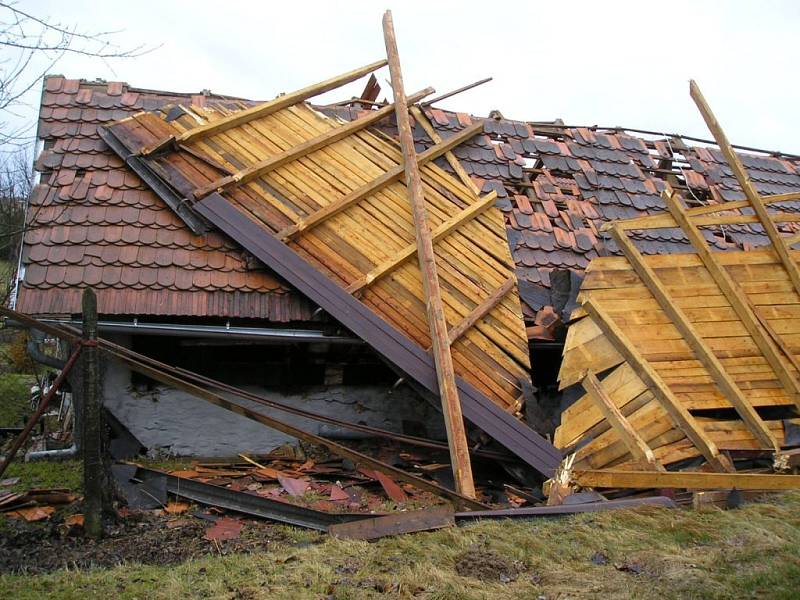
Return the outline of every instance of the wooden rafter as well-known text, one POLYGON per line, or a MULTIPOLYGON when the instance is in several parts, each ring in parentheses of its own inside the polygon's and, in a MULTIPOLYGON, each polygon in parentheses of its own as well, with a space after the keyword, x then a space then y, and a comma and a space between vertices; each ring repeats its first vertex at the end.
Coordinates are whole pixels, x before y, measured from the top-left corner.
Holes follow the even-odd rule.
MULTIPOLYGON (((715 215, 715 213, 726 211, 740 210, 750 206, 748 199, 717 204, 713 204, 690 208, 685 211, 686 216, 690 218, 695 225, 704 226, 723 224, 734 224, 757 223, 759 217, 752 215, 715 215)), ((658 214, 619 221, 612 223, 606 223, 601 226, 601 231, 607 231, 613 226, 618 226, 625 230, 643 230, 665 228, 673 228, 678 226, 670 214, 658 214)), ((800 192, 792 192, 783 194, 767 196, 762 198, 765 204, 772 204, 800 200, 800 192)), ((774 214, 773 218, 775 222, 797 222, 795 215, 787 214, 774 214)))
POLYGON ((170 136, 151 147, 143 148, 140 152, 140 156, 147 156, 175 142, 185 144, 197 141, 248 122, 254 119, 263 117, 285 108, 344 85, 387 65, 388 61, 384 59, 290 93, 279 96, 274 99, 241 111, 236 112, 228 116, 202 126, 196 127, 177 136, 170 136))
MULTIPOLYGON (((365 116, 325 132, 313 138, 225 177, 221 178, 195 190, 193 194, 195 199, 200 199, 215 191, 222 192, 226 189, 236 185, 243 185, 257 178, 265 175, 271 171, 345 138, 391 115, 395 109, 394 105, 388 105, 365 116)), ((408 102, 415 103, 435 91, 429 87, 408 97, 408 102)))
MULTIPOLYGON (((467 222, 475 218, 493 205, 498 193, 493 191, 482 198, 477 202, 447 220, 431 232, 432 242, 437 242, 451 233, 467 222)), ((390 258, 378 265, 366 274, 352 283, 346 288, 349 293, 356 293, 366 287, 379 278, 393 271, 415 255, 417 248, 417 243, 412 243, 407 246, 390 258)))
POLYGON ((591 317, 634 371, 651 390, 673 422, 685 435, 716 470, 732 472, 735 470, 728 457, 720 453, 716 445, 703 430, 701 426, 682 404, 659 375, 640 353, 632 342, 615 323, 606 311, 589 298, 582 304, 591 317))
POLYGON ((714 115, 696 83, 692 80, 690 84, 690 94, 695 102, 712 134, 757 217, 759 222, 764 229, 784 267, 788 273, 796 292, 800 295, 800 269, 797 264, 791 257, 788 249, 781 237, 762 199, 756 190, 738 156, 731 146, 725 133, 714 115))
MULTIPOLYGON (((444 155, 448 163, 459 178, 475 195, 479 195, 480 191, 465 170, 452 151, 448 151, 444 155)), ((410 111, 414 117, 419 123, 433 142, 435 144, 440 144, 443 140, 436 131, 423 111, 418 106, 413 106, 410 111)))
POLYGON ((800 475, 737 473, 716 473, 680 471, 674 472, 644 472, 613 470, 575 470, 571 475, 574 482, 586 487, 609 488, 667 488, 712 490, 716 489, 725 490, 783 490, 800 489, 800 475))
POLYGON ((715 257, 699 229, 687 217, 677 195, 667 189, 661 194, 671 214, 694 248, 702 262, 712 277, 775 373, 788 394, 800 409, 800 387, 782 359, 779 350, 794 363, 794 356, 788 346, 771 327, 766 319, 759 318, 757 309, 750 301, 738 285, 715 257))
POLYGON ((456 490, 467 498, 476 498, 466 434, 455 376, 437 271, 434 250, 427 218, 423 190, 411 127, 391 11, 386 11, 383 18, 384 37, 394 95, 399 136, 404 162, 406 187, 413 214, 418 248, 417 253, 419 261, 431 337, 434 361, 450 451, 451 464, 456 490))
POLYGON ((652 470, 664 470, 663 466, 658 462, 652 450, 611 399, 594 373, 589 372, 582 381, 583 388, 601 412, 610 426, 617 434, 635 460, 639 461, 643 466, 652 470))
MULTIPOLYGON (((383 174, 364 186, 349 193, 345 196, 309 215, 297 223, 287 227, 277 233, 276 237, 284 241, 292 239, 301 233, 314 227, 374 194, 392 183, 400 180, 404 174, 404 165, 399 165, 388 170, 383 174)), ((483 130, 483 123, 477 123, 450 137, 442 143, 428 149, 417 156, 417 165, 421 167, 483 130)))
POLYGON ((735 381, 729 376, 722 364, 700 335, 683 310, 679 307, 653 270, 643 259, 641 254, 623 231, 612 227, 611 232, 615 241, 645 285, 678 330, 695 355, 707 369, 712 378, 756 438, 766 448, 770 448, 778 453, 780 449, 779 444, 769 429, 739 388, 735 381))
POLYGON ((515 277, 510 277, 488 297, 484 300, 459 322, 449 330, 449 344, 453 344, 481 319, 487 315, 492 309, 500 303, 507 293, 512 290, 516 282, 515 277))

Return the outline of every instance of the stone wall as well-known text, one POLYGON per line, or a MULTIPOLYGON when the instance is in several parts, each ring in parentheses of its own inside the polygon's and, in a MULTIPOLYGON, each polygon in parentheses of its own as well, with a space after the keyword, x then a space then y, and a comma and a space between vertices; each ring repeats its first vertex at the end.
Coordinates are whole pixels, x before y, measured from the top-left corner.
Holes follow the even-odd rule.
MULTIPOLYGON (((188 455, 210 457, 234 456, 239 453, 265 453, 287 442, 294 442, 293 438, 192 396, 185 392, 162 386, 146 391, 136 391, 131 383, 131 373, 126 366, 116 362, 106 364, 103 389, 105 405, 114 415, 149 450, 180 456, 188 455)), ((414 428, 414 433, 437 439, 445 439, 444 423, 440 413, 406 386, 393 391, 387 386, 340 386, 316 386, 301 393, 289 395, 251 386, 242 387, 248 391, 294 406, 347 421, 357 422, 397 432, 402 432, 405 424, 414 428)), ((352 432, 275 411, 273 416, 311 432, 331 437, 354 437, 352 432)), ((270 409, 250 401, 230 397, 234 400, 264 414, 270 414, 270 409)), ((116 339, 116 343, 124 343, 125 339, 116 339)))

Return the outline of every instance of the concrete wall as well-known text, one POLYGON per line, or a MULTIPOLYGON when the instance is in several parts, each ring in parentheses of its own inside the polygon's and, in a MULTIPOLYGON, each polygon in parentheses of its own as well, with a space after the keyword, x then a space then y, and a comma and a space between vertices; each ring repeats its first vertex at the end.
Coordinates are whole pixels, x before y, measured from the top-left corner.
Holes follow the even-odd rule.
MULTIPOLYGON (((105 405, 148 450, 181 456, 233 456, 239 453, 265 453, 287 442, 295 442, 293 438, 178 390, 161 386, 151 391, 137 392, 131 384, 131 374, 126 366, 113 362, 106 365, 103 388, 105 405)), ((427 438, 444 439, 444 424, 440 413, 406 386, 393 391, 387 387, 369 386, 318 386, 301 394, 287 395, 251 386, 244 389, 296 407, 348 421, 357 422, 397 432, 403 431, 403 420, 421 423, 427 431, 427 438)), ((311 432, 333 437, 338 434, 351 435, 349 431, 339 430, 327 425, 275 411, 271 415, 311 432)), ((255 403, 230 397, 235 401, 264 414, 270 414, 270 409, 255 403)))

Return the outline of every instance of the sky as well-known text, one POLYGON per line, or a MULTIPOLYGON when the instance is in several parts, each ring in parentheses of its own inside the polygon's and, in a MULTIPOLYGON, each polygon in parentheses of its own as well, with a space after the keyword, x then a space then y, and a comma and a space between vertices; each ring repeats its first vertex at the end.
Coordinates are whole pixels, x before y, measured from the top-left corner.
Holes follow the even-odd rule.
MULTIPOLYGON (((562 119, 569 125, 619 126, 711 138, 688 92, 688 80, 696 79, 732 143, 800 154, 800 138, 795 114, 800 103, 797 32, 800 27, 800 1, 733 1, 591 2, 419 1, 388 1, 206 2, 43 0, 27 0, 17 5, 28 12, 89 32, 115 30, 114 40, 125 49, 145 44, 154 50, 138 58, 107 61, 74 55, 64 56, 52 71, 72 78, 122 80, 136 87, 184 92, 203 90, 255 99, 268 99, 385 57, 380 17, 386 8, 392 9, 407 93, 433 85, 439 94, 491 75, 494 81, 441 103, 440 107, 484 116, 496 108, 507 118, 535 121, 562 119)), ((322 101, 334 101, 360 94, 363 81, 320 97, 322 101)), ((35 121, 40 89, 37 85, 18 118, 35 121)), ((377 73, 388 96, 388 68, 377 73)))

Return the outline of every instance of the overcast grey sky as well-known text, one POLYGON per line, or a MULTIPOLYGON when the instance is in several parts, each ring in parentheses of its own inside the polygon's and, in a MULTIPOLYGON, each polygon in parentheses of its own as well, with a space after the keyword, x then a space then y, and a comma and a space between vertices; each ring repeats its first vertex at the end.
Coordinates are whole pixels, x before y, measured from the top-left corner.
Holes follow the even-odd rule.
MULTIPOLYGON (((800 153, 796 112, 800 103, 799 52, 800 1, 726 2, 699 1, 619 2, 389 1, 212 2, 33 0, 18 5, 32 13, 89 30, 125 30, 116 37, 122 46, 162 45, 143 58, 105 62, 78 56, 66 56, 54 70, 72 78, 122 80, 138 87, 187 92, 208 88, 214 92, 264 100, 384 57, 381 18, 384 9, 392 8, 408 92, 431 85, 441 93, 486 76, 495 77, 493 82, 444 102, 441 107, 484 115, 497 108, 507 117, 528 120, 564 119, 568 124, 616 125, 710 137, 688 93, 688 79, 696 79, 733 143, 800 153)), ((360 82, 324 98, 334 100, 358 94, 364 83, 360 82)), ((39 90, 31 96, 30 119, 34 119, 39 90)), ((385 91, 388 70, 378 73, 385 91)))

